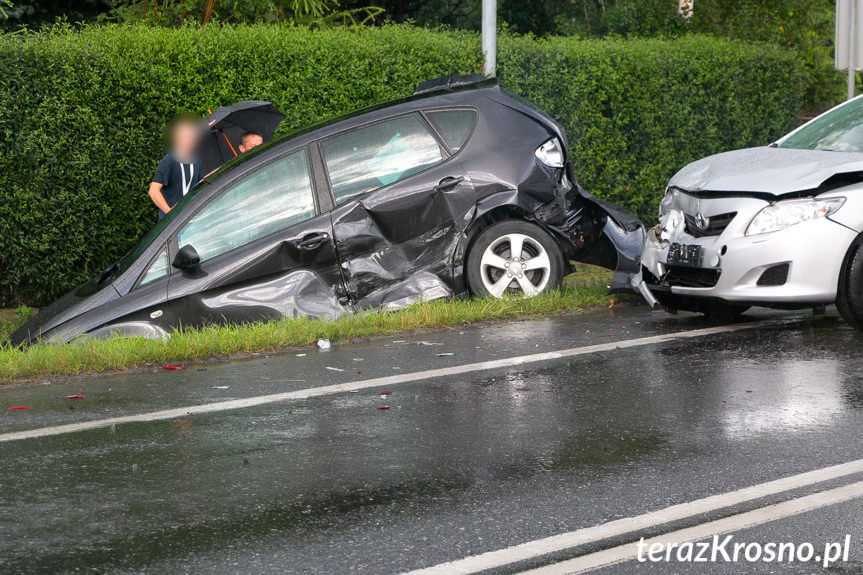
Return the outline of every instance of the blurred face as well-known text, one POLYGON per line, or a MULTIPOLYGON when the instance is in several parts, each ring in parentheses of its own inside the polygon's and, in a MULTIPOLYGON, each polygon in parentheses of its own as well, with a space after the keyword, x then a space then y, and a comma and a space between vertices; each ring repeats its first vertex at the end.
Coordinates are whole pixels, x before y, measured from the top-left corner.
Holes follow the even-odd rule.
POLYGON ((246 137, 243 141, 239 146, 240 153, 244 153, 249 150, 253 148, 262 144, 263 140, 261 136, 254 134, 246 137))
POLYGON ((190 159, 193 155, 198 142, 198 130, 194 123, 187 121, 180 121, 174 127, 172 131, 171 138, 173 152, 179 159, 184 160, 190 159))

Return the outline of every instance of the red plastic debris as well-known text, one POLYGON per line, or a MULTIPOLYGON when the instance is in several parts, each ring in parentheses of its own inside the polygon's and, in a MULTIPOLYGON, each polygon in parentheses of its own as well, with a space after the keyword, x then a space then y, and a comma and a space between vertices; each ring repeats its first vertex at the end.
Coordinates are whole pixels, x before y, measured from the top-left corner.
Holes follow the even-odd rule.
POLYGON ((162 366, 162 369, 165 370, 183 370, 184 368, 185 367, 177 366, 162 366))
POLYGON ((361 371, 357 371, 357 374, 361 374, 360 375, 364 373, 361 371))
POLYGON ((70 400, 81 400, 85 399, 85 395, 69 395, 65 397, 65 399, 70 400))
POLYGON ((613 337, 613 334, 604 334, 599 337, 605 338, 609 338, 613 337))
POLYGON ((386 406, 381 406, 377 407, 377 410, 380 410, 385 411, 390 410, 390 406, 388 405, 384 405, 386 406))
POLYGON ((29 410, 29 406, 13 406, 8 408, 9 411, 28 410, 29 410))
POLYGON ((388 396, 392 394, 392 391, 382 391, 377 394, 380 396, 388 396))
POLYGON ((515 391, 531 391, 531 388, 529 387, 520 387, 515 389, 517 390, 515 391))

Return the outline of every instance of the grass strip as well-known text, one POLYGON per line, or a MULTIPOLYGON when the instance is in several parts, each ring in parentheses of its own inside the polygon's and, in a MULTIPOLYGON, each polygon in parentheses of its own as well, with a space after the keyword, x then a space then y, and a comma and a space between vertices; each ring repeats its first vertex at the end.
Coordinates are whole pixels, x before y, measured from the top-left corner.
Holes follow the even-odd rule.
POLYGON ((322 338, 337 342, 438 327, 517 318, 526 318, 587 310, 609 305, 611 297, 606 295, 607 278, 591 274, 588 278, 567 281, 564 287, 527 299, 492 299, 439 300, 417 304, 396 312, 382 313, 370 312, 346 316, 336 320, 287 318, 276 321, 179 330, 166 340, 115 337, 101 340, 82 340, 60 345, 40 344, 21 349, 6 346, 0 347, 0 383, 49 376, 82 374, 133 368, 153 363, 182 362, 260 352, 272 352, 292 347, 307 346, 322 338))

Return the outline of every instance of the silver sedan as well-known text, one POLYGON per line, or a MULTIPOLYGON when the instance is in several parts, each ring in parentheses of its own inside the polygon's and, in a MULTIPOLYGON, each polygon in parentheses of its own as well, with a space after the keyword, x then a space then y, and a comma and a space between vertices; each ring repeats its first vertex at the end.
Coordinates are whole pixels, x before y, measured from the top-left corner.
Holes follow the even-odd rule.
POLYGON ((863 147, 863 97, 858 97, 826 112, 770 145, 718 154, 688 164, 671 179, 659 208, 659 223, 648 232, 642 255, 642 278, 634 278, 634 284, 651 304, 672 309, 687 309, 725 318, 739 314, 754 305, 788 308, 818 306, 835 302, 846 321, 863 330, 863 147))

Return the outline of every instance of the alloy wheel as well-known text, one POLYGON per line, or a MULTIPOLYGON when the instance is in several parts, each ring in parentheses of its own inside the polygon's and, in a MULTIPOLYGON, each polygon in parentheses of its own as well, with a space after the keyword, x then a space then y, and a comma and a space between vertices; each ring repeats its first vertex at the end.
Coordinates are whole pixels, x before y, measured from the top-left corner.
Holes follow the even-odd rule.
POLYGON ((483 253, 480 265, 481 276, 484 287, 495 297, 501 297, 505 294, 520 295, 525 298, 540 294, 547 286, 551 270, 551 263, 548 253, 539 241, 527 235, 516 233, 509 233, 499 237, 489 245, 483 253))

